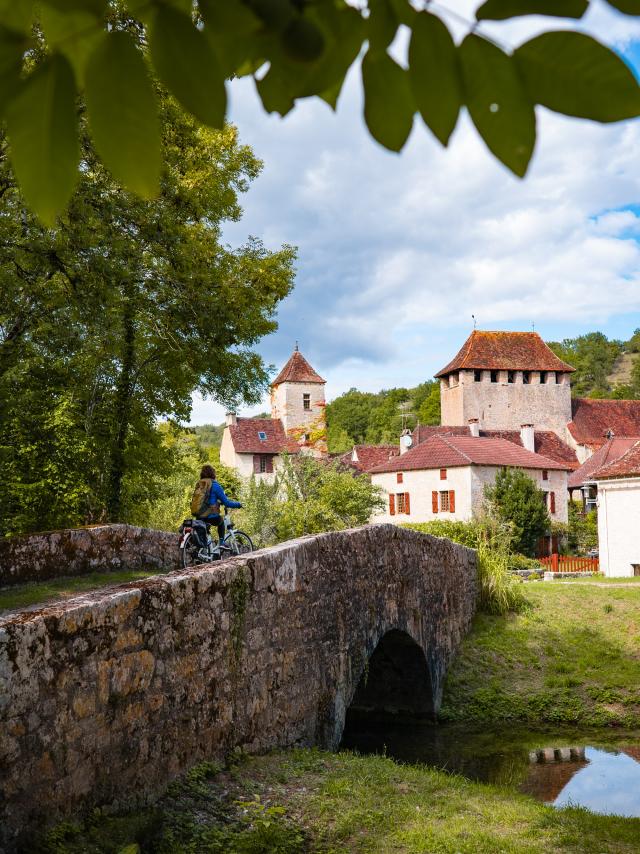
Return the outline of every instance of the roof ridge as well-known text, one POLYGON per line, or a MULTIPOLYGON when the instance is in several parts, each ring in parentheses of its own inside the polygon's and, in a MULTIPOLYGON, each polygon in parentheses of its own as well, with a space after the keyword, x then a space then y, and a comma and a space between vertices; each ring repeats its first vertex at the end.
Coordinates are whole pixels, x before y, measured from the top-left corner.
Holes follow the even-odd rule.
MULTIPOLYGON (((447 439, 452 437, 437 435, 435 437, 446 443, 452 450, 454 450, 462 456, 472 464, 473 464, 473 460, 463 451, 447 440, 447 439)), ((468 437, 453 437, 456 438, 479 438, 470 436, 468 437)))

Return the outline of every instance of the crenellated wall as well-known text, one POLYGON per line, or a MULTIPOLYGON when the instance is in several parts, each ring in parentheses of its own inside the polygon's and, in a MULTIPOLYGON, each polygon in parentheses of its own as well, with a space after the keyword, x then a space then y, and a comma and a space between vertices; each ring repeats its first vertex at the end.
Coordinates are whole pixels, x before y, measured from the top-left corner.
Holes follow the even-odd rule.
MULTIPOLYGON (((386 524, 305 538, 210 567, 200 567, 97 592, 38 610, 11 614, 0 620, 0 844, 9 852, 29 830, 92 806, 128 807, 158 794, 172 778, 202 759, 220 757, 237 745, 251 752, 292 745, 337 746, 343 730, 345 715, 370 656, 387 635, 392 639, 376 668, 384 673, 387 659, 407 663, 406 673, 424 672, 423 691, 416 712, 438 712, 446 669, 473 617, 476 599, 476 553, 450 542, 386 524)), ((391 693, 385 677, 385 690, 369 691, 368 703, 391 693)), ((413 694, 405 684, 400 702, 411 705, 413 694)))

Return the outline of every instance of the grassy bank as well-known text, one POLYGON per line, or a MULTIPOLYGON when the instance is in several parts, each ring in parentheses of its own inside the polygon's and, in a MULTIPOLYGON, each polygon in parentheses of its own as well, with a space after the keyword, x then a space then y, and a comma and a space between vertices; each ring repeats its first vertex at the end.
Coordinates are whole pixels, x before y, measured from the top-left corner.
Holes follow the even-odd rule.
POLYGON ((442 720, 494 722, 501 719, 521 720, 530 723, 578 723, 592 726, 615 725, 640 727, 640 586, 621 587, 573 582, 534 582, 525 586, 528 605, 522 612, 504 617, 479 614, 448 676, 442 713, 442 720))
POLYGON ((85 827, 61 826, 33 851, 48 854, 116 854, 124 849, 133 853, 139 844, 143 854, 283 854, 355 852, 409 854, 546 854, 553 852, 630 854, 638 851, 640 820, 593 815, 581 809, 554 810, 526 797, 492 786, 469 783, 461 778, 417 766, 401 766, 386 758, 322 753, 315 751, 294 751, 249 759, 227 771, 215 774, 204 766, 180 781, 153 811, 122 819, 106 819, 96 815, 85 827))

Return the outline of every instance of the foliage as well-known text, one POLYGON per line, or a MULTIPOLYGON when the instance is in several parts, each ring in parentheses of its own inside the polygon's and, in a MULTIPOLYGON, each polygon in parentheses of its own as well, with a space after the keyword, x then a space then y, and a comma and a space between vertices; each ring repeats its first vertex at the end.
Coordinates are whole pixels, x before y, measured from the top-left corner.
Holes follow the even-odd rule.
POLYGON ((160 198, 147 203, 123 192, 97 159, 85 133, 82 138, 83 173, 66 215, 47 231, 26 210, 9 165, 6 139, 0 135, 0 456, 4 468, 0 491, 0 533, 12 533, 105 520, 123 520, 152 494, 146 483, 167 464, 167 448, 155 426, 159 418, 187 419, 195 390, 229 404, 258 401, 269 378, 262 360, 251 348, 260 337, 274 330, 276 306, 293 285, 293 249, 268 252, 257 239, 236 250, 220 245, 222 223, 240 218, 239 196, 259 172, 260 164, 230 126, 218 132, 200 128, 168 98, 163 96, 161 119, 164 167, 160 198))
POLYGON ((427 381, 412 389, 396 388, 373 393, 359 391, 353 388, 333 400, 325 409, 328 426, 329 450, 333 453, 349 450, 354 444, 371 443, 397 443, 404 426, 412 428, 417 424, 440 424, 440 387, 438 381, 427 381))
POLYGON ((193 428, 201 446, 207 450, 215 448, 219 450, 225 426, 224 424, 217 425, 211 424, 197 425, 193 428))
POLYGON ((405 527, 435 536, 448 538, 453 541, 477 550, 478 566, 479 599, 478 603, 481 610, 491 614, 503 614, 521 609, 524 603, 523 591, 519 580, 510 573, 514 557, 511 551, 512 537, 511 526, 494 517, 486 516, 467 522, 457 521, 435 520, 424 523, 408 523, 405 527))
POLYGON ((597 511, 593 510, 584 515, 574 501, 569 501, 569 508, 568 539, 568 546, 571 552, 575 554, 585 554, 589 550, 598 547, 598 534, 597 511))
MULTIPOLYGON (((550 519, 546 506, 544 494, 530 477, 519 469, 504 468, 497 472, 494 484, 485 486, 485 498, 491 509, 491 514, 510 525, 512 534, 512 543, 515 550, 529 556, 533 556, 538 540, 548 532, 550 525, 550 519)), ((563 496, 558 496, 558 500, 563 500, 563 496)))
POLYGON ((558 356, 576 369, 571 378, 572 391, 575 396, 608 397, 612 390, 608 377, 612 370, 615 362, 624 350, 622 342, 615 340, 609 341, 602 332, 591 332, 573 339, 565 339, 561 342, 549 342, 549 346, 558 356))
POLYGON ((273 484, 259 483, 252 476, 243 495, 242 525, 261 547, 304 535, 348 528, 366 524, 374 511, 383 508, 384 504, 380 489, 372 484, 367 476, 356 476, 307 455, 301 454, 295 457, 284 456, 273 484))
MULTIPOLYGON (((162 158, 155 76, 188 112, 209 127, 222 128, 226 109, 226 79, 252 74, 265 111, 287 115, 299 98, 320 97, 334 109, 347 72, 367 44, 361 66, 365 121, 371 135, 389 150, 400 151, 411 133, 416 111, 443 145, 447 144, 465 105, 481 137, 492 152, 517 175, 524 176, 536 141, 535 105, 561 113, 608 123, 640 114, 640 89, 629 66, 611 49, 578 31, 544 32, 508 52, 484 35, 481 21, 529 14, 581 18, 589 4, 585 2, 505 4, 490 0, 481 6, 460 45, 456 46, 445 21, 435 9, 417 11, 408 0, 370 0, 357 6, 346 0, 230 0, 226 2, 141 0, 44 0, 34 8, 31 0, 7 2, 0 31, 0 112, 9 129, 14 167, 27 201, 49 227, 68 204, 79 176, 78 122, 74 104, 79 94, 85 101, 93 143, 107 169, 123 186, 147 199, 159 193, 162 158), (401 26, 410 33, 408 57, 399 63, 387 52, 401 26), (34 52, 43 60, 34 64, 34 52)), ((640 14, 640 9, 620 0, 607 1, 627 13, 640 14)))

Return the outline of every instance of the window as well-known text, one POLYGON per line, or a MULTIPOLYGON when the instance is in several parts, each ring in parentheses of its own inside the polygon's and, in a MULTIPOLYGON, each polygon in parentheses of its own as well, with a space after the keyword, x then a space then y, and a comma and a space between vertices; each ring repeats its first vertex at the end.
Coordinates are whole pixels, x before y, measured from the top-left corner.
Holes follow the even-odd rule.
POLYGON ((450 387, 454 387, 458 385, 459 379, 458 373, 457 372, 455 373, 451 373, 449 376, 449 385, 450 387))
POLYGON ((545 371, 541 371, 540 374, 540 383, 544 385, 547 381, 547 372, 545 371))
POLYGON ((266 441, 267 437, 267 436, 266 432, 262 431, 259 431, 258 434, 260 441, 266 441))
POLYGON ((633 572, 633 575, 636 577, 640 576, 640 564, 635 563, 637 564, 631 564, 633 572))
POLYGON ((273 473, 273 455, 269 454, 255 454, 253 458, 253 470, 255 474, 269 473, 273 473))
POLYGON ((405 498, 404 493, 400 493, 396 495, 397 511, 399 513, 405 513, 405 498))
POLYGON ((556 384, 560 384, 561 382, 561 373, 559 372, 555 372, 555 382, 556 384))
POLYGON ((310 393, 304 393, 303 396, 303 409, 306 410, 310 410, 311 408, 311 404, 310 393))
POLYGON ((543 481, 547 481, 548 479, 548 471, 546 470, 542 470, 542 479, 543 481))
POLYGON ((508 371, 507 372, 507 382, 511 384, 514 383, 515 375, 514 371, 510 370, 508 371))
POLYGON ((474 382, 481 382, 482 378, 482 370, 478 369, 474 369, 474 382))
POLYGON ((402 482, 403 484, 403 474, 402 472, 398 472, 396 476, 397 480, 397 483, 401 484, 402 482))
POLYGON ((498 371, 496 370, 491 370, 490 375, 490 379, 491 383, 497 383, 498 381, 498 371))
POLYGON ((389 511, 390 515, 401 514, 410 515, 410 498, 409 493, 398 493, 394 495, 390 493, 389 498, 389 511))
POLYGON ((439 495, 440 499, 440 506, 439 508, 441 512, 449 512, 449 491, 441 491, 439 495))
POLYGON ((435 514, 439 512, 455 512, 455 490, 441 491, 439 492, 434 490, 432 493, 432 512, 435 514))
POLYGON ((523 384, 529 384, 530 382, 530 371, 523 371, 522 374, 522 378, 523 384))
POLYGON ((447 478, 447 469, 445 468, 441 468, 440 471, 440 480, 446 480, 447 478))

